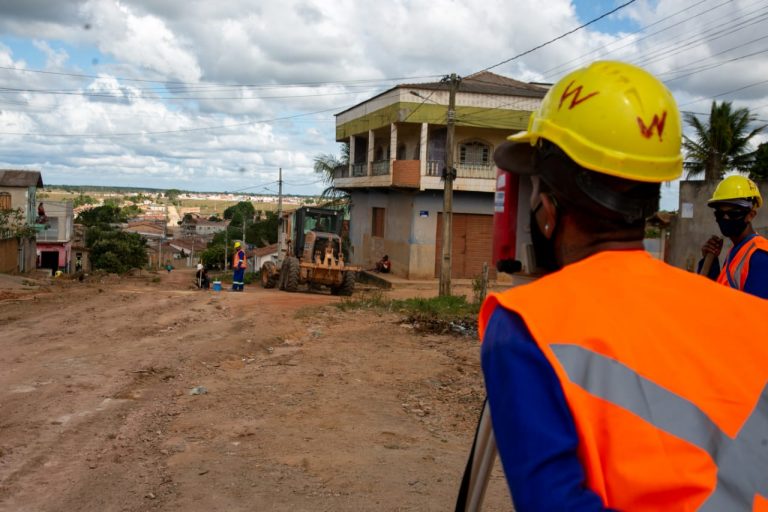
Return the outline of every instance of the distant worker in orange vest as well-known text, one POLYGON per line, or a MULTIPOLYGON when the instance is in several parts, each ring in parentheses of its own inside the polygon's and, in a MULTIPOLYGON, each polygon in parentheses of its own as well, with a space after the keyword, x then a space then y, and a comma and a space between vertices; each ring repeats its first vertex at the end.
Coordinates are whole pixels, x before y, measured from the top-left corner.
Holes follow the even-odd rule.
MULTIPOLYGON (((724 285, 764 298, 768 298, 768 240, 756 233, 751 223, 757 214, 757 209, 762 206, 762 199, 758 186, 751 180, 741 175, 734 175, 726 178, 720 182, 708 203, 714 210, 715 219, 723 235, 731 240, 733 244, 721 269, 718 260, 723 244, 722 239, 716 236, 711 237, 702 248, 702 255, 713 254, 715 261, 709 273, 709 277, 724 285)), ((704 260, 699 263, 699 272, 702 268, 704 260)))
POLYGON ((627 512, 768 510, 768 340, 762 324, 768 316, 768 303, 658 261, 643 250, 645 220, 658 209, 660 183, 678 178, 682 171, 680 114, 672 95, 658 79, 635 65, 603 60, 571 73, 550 88, 525 131, 513 135, 493 154, 498 168, 532 178, 531 232, 536 262, 548 272, 535 282, 489 296, 480 310, 481 356, 494 434, 514 505, 517 512, 622 510, 627 512))
POLYGON ((233 271, 233 278, 232 291, 244 291, 244 284, 245 273, 247 266, 246 255, 244 250, 241 246, 241 242, 237 241, 234 245, 234 252, 232 265, 233 271))

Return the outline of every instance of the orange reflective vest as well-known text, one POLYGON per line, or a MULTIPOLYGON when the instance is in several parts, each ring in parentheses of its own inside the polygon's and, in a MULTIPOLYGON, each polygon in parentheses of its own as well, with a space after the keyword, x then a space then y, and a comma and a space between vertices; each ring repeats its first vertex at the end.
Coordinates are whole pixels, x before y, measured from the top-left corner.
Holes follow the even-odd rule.
POLYGON ((726 258, 717 282, 735 289, 743 290, 748 276, 750 260, 755 251, 760 250, 768 252, 768 240, 760 235, 756 235, 744 243, 734 256, 726 258))
POLYGON ((479 322, 481 336, 494 309, 499 306, 518 313, 559 378, 580 439, 578 452, 587 476, 586 485, 602 498, 606 507, 629 512, 660 511, 702 511, 711 512, 768 510, 768 375, 768 342, 763 324, 768 317, 768 304, 761 299, 726 288, 653 259, 643 251, 613 251, 599 253, 530 284, 489 296, 482 306, 479 322))
POLYGON ((236 269, 247 268, 246 261, 246 256, 244 251, 241 249, 236 251, 233 257, 233 268, 236 269))

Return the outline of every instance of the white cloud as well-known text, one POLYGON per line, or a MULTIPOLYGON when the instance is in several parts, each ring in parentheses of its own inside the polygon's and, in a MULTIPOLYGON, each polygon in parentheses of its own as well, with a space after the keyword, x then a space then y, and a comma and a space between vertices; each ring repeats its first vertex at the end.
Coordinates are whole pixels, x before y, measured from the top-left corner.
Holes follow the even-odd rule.
MULTIPOLYGON (((321 1, 317 0, 232 0, 222 3, 199 0, 62 0, 54 3, 30 0, 0 6, 0 66, 25 69, 42 55, 46 70, 79 74, 98 74, 98 78, 0 71, 0 86, 20 90, 0 96, 0 166, 41 167, 47 182, 112 183, 199 189, 234 189, 275 180, 280 166, 291 183, 314 183, 313 155, 336 151, 333 111, 267 123, 257 122, 331 109, 344 109, 394 85, 382 79, 457 73, 464 76, 512 57, 583 23, 569 0, 470 0, 321 1), (112 137, 53 137, 49 134, 125 134, 112 137), (92 54, 99 57, 98 72, 87 71, 92 54), (122 77, 183 83, 129 81, 122 77), (61 94, 39 94, 29 90, 56 90, 61 94), (231 126, 201 131, 197 128, 231 126), (17 45, 23 39, 35 45, 17 45)), ((522 80, 553 81, 572 68, 600 57, 640 62, 669 82, 680 104, 706 99, 683 108, 706 112, 714 95, 765 80, 768 59, 764 53, 730 63, 724 61, 764 49, 768 40, 748 42, 768 33, 764 1, 740 0, 726 3, 721 0, 638 1, 620 14, 640 26, 656 24, 637 34, 606 33, 599 23, 493 70, 522 80)), ((761 107, 760 116, 768 119, 768 83, 717 98, 733 100, 737 106, 761 107)))

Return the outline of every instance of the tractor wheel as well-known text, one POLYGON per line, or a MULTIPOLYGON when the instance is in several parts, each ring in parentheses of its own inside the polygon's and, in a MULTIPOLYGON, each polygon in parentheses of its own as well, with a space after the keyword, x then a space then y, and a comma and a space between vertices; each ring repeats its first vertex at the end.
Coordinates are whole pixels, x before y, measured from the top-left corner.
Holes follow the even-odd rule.
POLYGON ((266 261, 263 265, 261 269, 260 277, 262 286, 264 288, 270 289, 275 287, 277 283, 279 276, 275 263, 271 261, 266 261))
POLYGON ((346 271, 343 276, 341 285, 337 288, 335 294, 343 296, 351 296, 354 290, 356 278, 356 273, 352 271, 346 271))
POLYGON ((285 273, 286 271, 284 286, 285 291, 292 292, 296 292, 298 288, 300 276, 300 264, 298 259, 294 257, 288 257, 284 263, 285 273))

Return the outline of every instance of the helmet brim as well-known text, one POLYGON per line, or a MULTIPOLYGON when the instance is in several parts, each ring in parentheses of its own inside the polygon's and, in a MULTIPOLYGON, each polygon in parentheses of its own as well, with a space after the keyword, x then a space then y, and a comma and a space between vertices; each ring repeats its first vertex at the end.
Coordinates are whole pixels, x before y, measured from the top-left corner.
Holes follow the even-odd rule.
MULTIPOLYGON (((496 165, 499 169, 515 174, 524 175, 534 175, 538 174, 533 164, 534 148, 526 138, 521 141, 513 140, 510 136, 507 141, 499 145, 494 152, 493 158, 496 165)), ((519 133, 512 137, 519 137, 519 133)))

